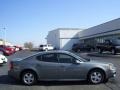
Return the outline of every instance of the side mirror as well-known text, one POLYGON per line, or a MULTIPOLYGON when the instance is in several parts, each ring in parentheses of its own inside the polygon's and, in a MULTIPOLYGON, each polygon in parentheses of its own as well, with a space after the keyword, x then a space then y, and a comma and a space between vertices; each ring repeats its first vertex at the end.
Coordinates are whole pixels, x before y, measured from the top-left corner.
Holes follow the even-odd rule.
POLYGON ((90 58, 85 59, 88 61, 90 61, 90 58))
POLYGON ((75 64, 79 64, 82 63, 78 60, 76 60, 72 63, 75 64))

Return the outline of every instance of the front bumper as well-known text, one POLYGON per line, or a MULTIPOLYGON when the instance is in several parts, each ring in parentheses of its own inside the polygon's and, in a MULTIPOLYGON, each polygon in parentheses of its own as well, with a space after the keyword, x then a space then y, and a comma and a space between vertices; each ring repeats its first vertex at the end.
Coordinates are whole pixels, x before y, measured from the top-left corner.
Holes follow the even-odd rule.
POLYGON ((116 69, 112 70, 110 70, 108 74, 108 77, 106 78, 112 78, 116 77, 116 69))
POLYGON ((4 64, 2 63, 0 63, 0 66, 4 64))
POLYGON ((2 61, 0 61, 0 65, 3 65, 4 62, 2 61))

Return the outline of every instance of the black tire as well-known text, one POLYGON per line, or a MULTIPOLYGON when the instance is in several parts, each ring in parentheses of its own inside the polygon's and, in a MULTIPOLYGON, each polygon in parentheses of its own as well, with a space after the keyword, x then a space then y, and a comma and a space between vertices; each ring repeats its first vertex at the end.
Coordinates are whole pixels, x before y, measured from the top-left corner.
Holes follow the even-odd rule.
POLYGON ((48 48, 46 48, 45 51, 48 51, 48 48))
POLYGON ((110 80, 108 79, 106 79, 102 82, 105 83, 106 83, 110 80))
POLYGON ((90 71, 90 72, 88 76, 88 81, 93 84, 99 84, 104 82, 105 80, 105 75, 103 71, 99 69, 97 69, 90 71), (94 76, 95 72, 97 76, 95 78, 94 76), (99 78, 96 78, 97 77, 99 78), (99 79, 100 79, 100 80, 99 81, 99 79))
POLYGON ((82 50, 78 49, 77 48, 77 52, 80 52, 82 50))
POLYGON ((72 50, 75 52, 77 52, 77 49, 72 50))
POLYGON ((116 54, 116 50, 114 49, 111 50, 111 51, 114 56, 116 54))
POLYGON ((35 72, 31 71, 24 71, 21 76, 21 80, 23 84, 30 86, 35 84, 37 81, 37 74, 36 76, 35 72), (34 80, 30 82, 32 83, 27 83, 27 79, 25 82, 25 77, 27 76, 24 76, 28 74, 31 74, 34 79, 32 79, 34 80))
POLYGON ((98 49, 98 51, 101 55, 103 51, 102 49, 98 49))

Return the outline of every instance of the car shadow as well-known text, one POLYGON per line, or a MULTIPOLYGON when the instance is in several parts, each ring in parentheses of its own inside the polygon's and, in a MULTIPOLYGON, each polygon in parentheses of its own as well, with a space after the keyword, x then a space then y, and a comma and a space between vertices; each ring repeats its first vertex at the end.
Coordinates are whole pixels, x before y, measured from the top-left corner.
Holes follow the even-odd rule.
POLYGON ((37 86, 41 85, 42 86, 65 86, 68 85, 66 86, 73 85, 93 85, 91 84, 86 81, 40 81, 35 85, 37 86))
POLYGON ((7 75, 1 75, 0 78, 0 84, 13 85, 19 85, 20 83, 16 80, 12 78, 7 75))
MULTIPOLYGON (((93 85, 91 84, 86 81, 39 81, 38 83, 33 86, 59 86, 72 85, 93 85)), ((11 85, 13 85, 26 86, 24 85, 19 81, 13 78, 8 76, 9 75, 1 75, 0 78, 0 84, 11 85)))

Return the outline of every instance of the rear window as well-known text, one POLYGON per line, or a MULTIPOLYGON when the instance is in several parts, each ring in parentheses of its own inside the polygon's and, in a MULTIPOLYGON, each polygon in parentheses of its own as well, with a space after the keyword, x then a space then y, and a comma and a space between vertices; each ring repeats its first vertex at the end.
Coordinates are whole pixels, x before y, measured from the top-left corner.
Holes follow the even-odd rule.
POLYGON ((43 47, 43 45, 40 45, 40 47, 43 47))
POLYGON ((51 47, 53 45, 47 45, 51 47))

